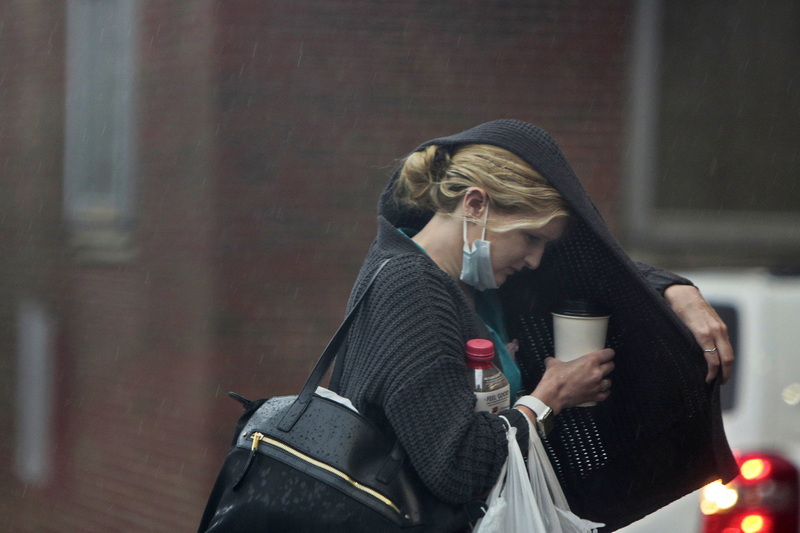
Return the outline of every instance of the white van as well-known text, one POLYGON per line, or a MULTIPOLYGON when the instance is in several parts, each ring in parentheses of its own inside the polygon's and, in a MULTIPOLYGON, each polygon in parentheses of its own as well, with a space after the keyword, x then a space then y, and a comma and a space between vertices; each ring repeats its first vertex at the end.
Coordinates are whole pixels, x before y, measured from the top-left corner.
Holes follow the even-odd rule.
POLYGON ((800 468, 800 272, 778 274, 760 270, 717 270, 681 273, 694 282, 728 325, 737 358, 733 378, 721 390, 726 433, 741 467, 740 476, 727 486, 716 483, 686 497, 619 531, 627 533, 800 533, 800 490, 798 486, 798 472, 800 468))

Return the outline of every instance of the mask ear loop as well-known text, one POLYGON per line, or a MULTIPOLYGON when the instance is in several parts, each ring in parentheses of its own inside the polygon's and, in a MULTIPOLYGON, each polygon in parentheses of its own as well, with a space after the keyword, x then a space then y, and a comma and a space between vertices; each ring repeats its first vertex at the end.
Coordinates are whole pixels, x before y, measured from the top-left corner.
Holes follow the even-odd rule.
POLYGON ((468 244, 467 235, 467 219, 465 215, 462 220, 463 222, 462 227, 462 231, 463 247, 464 251, 471 252, 470 248, 468 244))
MULTIPOLYGON (((464 244, 464 249, 469 252, 470 250, 467 239, 467 220, 466 215, 463 219, 462 232, 462 236, 464 244)), ((486 227, 488 219, 488 215, 489 207, 488 209, 488 202, 486 208, 482 222, 482 232, 480 240, 485 240, 486 231, 486 227)))
MULTIPOLYGON (((468 246, 467 231, 467 218, 465 215, 463 219, 462 232, 462 236, 464 245, 464 250, 471 251, 469 244, 468 246)), ((489 205, 487 200, 485 211, 482 222, 482 232, 480 240, 485 240, 486 231, 486 227, 488 220, 489 205)))

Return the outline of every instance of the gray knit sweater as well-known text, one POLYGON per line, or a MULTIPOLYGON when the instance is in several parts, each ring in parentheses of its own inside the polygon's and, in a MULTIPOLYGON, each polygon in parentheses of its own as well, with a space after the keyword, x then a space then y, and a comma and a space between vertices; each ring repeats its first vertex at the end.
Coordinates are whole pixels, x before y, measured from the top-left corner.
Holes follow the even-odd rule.
MULTIPOLYGON (((416 470, 430 490, 442 500, 452 503, 462 503, 487 492, 495 482, 507 453, 507 444, 504 424, 498 415, 474 412, 475 398, 470 389, 464 355, 466 340, 483 336, 479 320, 456 283, 407 237, 381 217, 378 236, 365 261, 353 292, 354 297, 362 292, 367 279, 383 259, 392 258, 375 281, 349 332, 339 392, 351 399, 359 410, 389 434, 398 436, 416 470)), ((514 409, 501 413, 517 428, 520 445, 527 450, 528 426, 523 414, 514 409)))

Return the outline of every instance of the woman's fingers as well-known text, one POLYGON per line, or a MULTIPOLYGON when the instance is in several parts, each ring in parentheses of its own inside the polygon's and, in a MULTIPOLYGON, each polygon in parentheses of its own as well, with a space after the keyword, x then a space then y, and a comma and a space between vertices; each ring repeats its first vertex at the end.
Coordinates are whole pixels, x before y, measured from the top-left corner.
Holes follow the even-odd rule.
POLYGON ((673 285, 665 290, 664 295, 673 310, 689 329, 702 349, 707 363, 707 370, 706 381, 710 383, 721 370, 723 384, 731 378, 735 358, 728 334, 728 328, 713 308, 703 297, 696 287, 688 285, 673 285))
POLYGON ((559 404, 564 407, 568 407, 591 401, 602 401, 610 395, 611 381, 607 376, 614 368, 614 350, 608 348, 588 354, 568 362, 562 362, 552 358, 546 358, 545 363, 547 369, 540 385, 546 390, 556 392, 559 404))

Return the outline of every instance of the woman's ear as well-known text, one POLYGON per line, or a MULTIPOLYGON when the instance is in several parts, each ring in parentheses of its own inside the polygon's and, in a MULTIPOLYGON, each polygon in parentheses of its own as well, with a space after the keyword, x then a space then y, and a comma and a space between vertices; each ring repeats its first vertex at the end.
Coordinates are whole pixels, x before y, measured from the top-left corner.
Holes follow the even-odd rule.
POLYGON ((488 197, 483 189, 476 187, 470 187, 466 192, 461 203, 464 209, 464 214, 469 218, 481 218, 488 203, 488 197))

